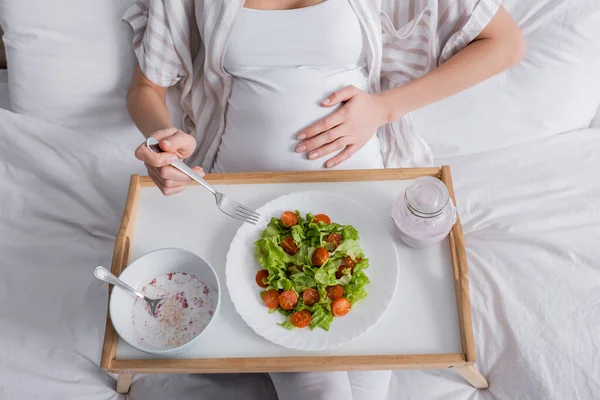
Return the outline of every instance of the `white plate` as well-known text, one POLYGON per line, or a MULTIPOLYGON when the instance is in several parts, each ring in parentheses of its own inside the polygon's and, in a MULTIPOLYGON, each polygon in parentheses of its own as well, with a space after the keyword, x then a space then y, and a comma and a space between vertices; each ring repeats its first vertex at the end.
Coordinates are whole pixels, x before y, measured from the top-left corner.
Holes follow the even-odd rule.
POLYGON ((257 334, 274 343, 292 349, 317 351, 337 347, 351 342, 365 334, 379 322, 391 305, 396 291, 399 272, 398 267, 398 258, 393 240, 377 216, 361 205, 345 197, 330 193, 314 191, 307 191, 289 194, 276 199, 262 206, 258 211, 261 215, 261 221, 255 226, 246 223, 238 230, 231 243, 226 262, 226 284, 233 304, 242 318, 257 334), (254 256, 254 242, 259 239, 260 233, 266 226, 271 217, 279 217, 286 210, 299 210, 303 215, 309 212, 316 214, 321 213, 327 214, 333 222, 354 226, 359 232, 361 246, 370 262, 370 267, 364 271, 371 282, 366 288, 369 296, 355 304, 346 316, 334 319, 328 332, 318 328, 313 331, 306 329, 287 330, 276 324, 285 320, 281 313, 269 314, 260 297, 260 289, 255 281, 256 272, 261 268, 254 256))
POLYGON ((210 290, 210 296, 215 307, 213 315, 205 329, 190 341, 178 347, 162 350, 144 344, 134 326, 132 319, 132 311, 136 297, 118 287, 113 288, 109 304, 110 315, 113 326, 120 337, 132 346, 147 353, 163 355, 178 353, 192 344, 209 328, 218 313, 220 302, 221 290, 217 276, 212 267, 204 260, 198 256, 185 250, 173 248, 154 250, 140 257, 127 266, 120 275, 120 279, 135 289, 140 290, 149 283, 153 278, 176 272, 183 272, 196 275, 210 290))

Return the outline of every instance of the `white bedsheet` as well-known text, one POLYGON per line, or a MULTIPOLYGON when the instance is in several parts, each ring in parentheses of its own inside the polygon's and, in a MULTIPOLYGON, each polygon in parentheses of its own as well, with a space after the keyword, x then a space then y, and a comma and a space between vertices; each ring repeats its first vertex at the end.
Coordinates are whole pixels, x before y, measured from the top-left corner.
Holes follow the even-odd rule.
POLYGON ((8 73, 6 69, 0 69, 0 109, 9 109, 10 105, 9 93, 8 86, 8 73))
MULTIPOLYGON (((388 399, 594 399, 600 394, 600 184, 600 130, 583 130, 553 137, 540 142, 494 152, 442 161, 451 163, 468 250, 474 325, 480 369, 491 383, 489 391, 476 391, 452 371, 395 371, 388 399)), ((0 307, 0 399, 121 399, 114 391, 114 381, 98 367, 107 305, 107 288, 91 277, 95 265, 110 265, 113 243, 125 201, 129 173, 144 173, 131 154, 139 138, 133 136, 121 141, 75 132, 0 109, 0 300, 9 306, 0 307)), ((263 375, 176 375, 168 376, 136 376, 128 399, 166 399, 276 399, 269 379, 263 375)))

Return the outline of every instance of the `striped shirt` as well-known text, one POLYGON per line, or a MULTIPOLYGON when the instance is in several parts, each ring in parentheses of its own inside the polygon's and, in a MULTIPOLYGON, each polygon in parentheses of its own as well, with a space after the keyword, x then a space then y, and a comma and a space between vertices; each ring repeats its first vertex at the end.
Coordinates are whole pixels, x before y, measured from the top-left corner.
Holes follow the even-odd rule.
MULTIPOLYGON (((180 104, 183 111, 182 129, 195 135, 198 145, 194 153, 186 162, 195 165, 201 165, 207 172, 212 169, 225 127, 225 113, 234 78, 224 70, 223 61, 229 37, 237 17, 243 6, 245 0, 135 0, 134 4, 127 10, 123 18, 133 29, 133 47, 142 71, 149 80, 162 87, 178 85, 181 90, 180 104)), ((365 33, 368 42, 369 92, 375 93, 401 86, 428 73, 463 49, 477 37, 498 11, 501 0, 349 0, 365 33)), ((388 168, 428 166, 433 163, 430 147, 416 131, 410 113, 397 121, 380 127, 378 133, 384 165, 388 168)))

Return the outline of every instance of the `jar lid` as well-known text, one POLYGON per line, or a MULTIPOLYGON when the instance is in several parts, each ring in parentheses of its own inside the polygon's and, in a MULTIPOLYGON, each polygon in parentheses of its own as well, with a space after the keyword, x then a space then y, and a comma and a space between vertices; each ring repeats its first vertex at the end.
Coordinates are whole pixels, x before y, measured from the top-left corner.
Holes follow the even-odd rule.
POLYGON ((449 194, 447 188, 443 182, 438 179, 431 177, 421 177, 414 180, 405 192, 405 201, 407 206, 412 213, 419 217, 426 218, 434 218, 441 214, 449 202, 449 194))

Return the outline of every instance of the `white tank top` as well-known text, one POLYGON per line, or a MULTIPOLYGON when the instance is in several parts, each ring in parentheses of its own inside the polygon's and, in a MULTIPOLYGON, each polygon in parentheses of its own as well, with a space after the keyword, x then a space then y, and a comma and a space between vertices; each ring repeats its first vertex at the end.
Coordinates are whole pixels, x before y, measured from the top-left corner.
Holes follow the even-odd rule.
MULTIPOLYGON (((365 41, 361 26, 348 0, 327 0, 314 6, 290 10, 263 10, 243 9, 230 36, 224 60, 224 69, 234 77, 232 93, 228 102, 225 131, 214 166, 216 172, 318 170, 336 153, 317 160, 308 160, 307 155, 294 152, 298 142, 295 138, 299 131, 329 115, 337 109, 321 107, 320 103, 333 92, 351 84, 366 91, 368 77, 365 41)), ((378 139, 375 134, 372 139, 352 157, 336 168, 345 169, 367 169, 383 167, 378 139)))

